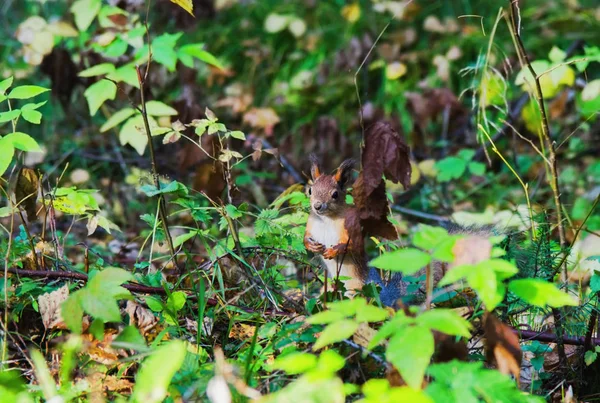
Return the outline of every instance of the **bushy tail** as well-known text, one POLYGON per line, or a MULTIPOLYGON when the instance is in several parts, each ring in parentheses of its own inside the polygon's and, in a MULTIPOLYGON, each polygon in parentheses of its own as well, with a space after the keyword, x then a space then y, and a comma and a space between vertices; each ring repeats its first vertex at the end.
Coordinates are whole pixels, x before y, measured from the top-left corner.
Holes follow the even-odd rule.
POLYGON ((378 270, 374 268, 370 268, 367 282, 373 282, 381 287, 380 298, 381 302, 386 306, 395 307, 397 302, 402 296, 403 282, 401 273, 394 273, 388 283, 385 283, 382 279, 378 270))

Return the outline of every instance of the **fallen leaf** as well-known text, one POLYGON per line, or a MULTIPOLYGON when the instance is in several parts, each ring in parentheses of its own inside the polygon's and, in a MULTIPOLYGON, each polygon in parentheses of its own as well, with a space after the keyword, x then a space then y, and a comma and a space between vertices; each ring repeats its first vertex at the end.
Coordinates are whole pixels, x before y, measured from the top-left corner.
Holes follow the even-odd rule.
POLYGON ((433 15, 429 15, 424 21, 423 26, 424 30, 429 32, 440 33, 444 33, 446 32, 446 28, 437 17, 433 15))
POLYGON ((145 337, 155 328, 158 323, 158 319, 151 310, 142 306, 136 302, 132 301, 127 301, 126 305, 125 310, 129 317, 129 323, 139 329, 140 333, 145 337))
POLYGON ((386 68, 386 78, 389 80, 394 80, 399 78, 405 75, 407 71, 407 69, 406 65, 400 62, 395 62, 388 64, 386 68))
POLYGON ((486 357, 489 362, 495 363, 500 372, 507 375, 512 374, 518 382, 520 378, 520 368, 522 357, 522 352, 520 346, 518 337, 511 328, 496 318, 493 314, 486 312, 484 318, 483 328, 486 341, 485 345, 486 349, 486 357))
POLYGON ((342 8, 341 13, 342 17, 347 21, 351 23, 355 23, 360 18, 361 12, 360 5, 357 3, 354 3, 346 5, 342 8))
POLYGON ((90 175, 88 171, 80 168, 74 169, 70 176, 71 182, 74 184, 80 184, 87 183, 90 179, 90 175))
POLYGON ((276 112, 271 108, 252 108, 243 115, 243 121, 251 126, 255 128, 264 129, 265 135, 269 136, 273 134, 273 130, 274 126, 280 122, 280 119, 276 112))
POLYGON ((61 306, 64 301, 66 301, 69 295, 69 289, 67 285, 64 286, 52 292, 43 294, 38 297, 38 303, 39 311, 42 317, 42 321, 46 330, 57 329, 66 329, 66 325, 65 325, 61 315, 61 306))

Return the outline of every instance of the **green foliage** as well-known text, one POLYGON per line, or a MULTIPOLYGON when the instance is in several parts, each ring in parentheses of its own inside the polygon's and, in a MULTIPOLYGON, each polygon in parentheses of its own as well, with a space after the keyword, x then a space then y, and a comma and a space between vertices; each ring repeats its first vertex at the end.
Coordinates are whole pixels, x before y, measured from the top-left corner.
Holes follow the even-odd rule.
POLYGON ((82 329, 82 318, 84 312, 103 322, 119 322, 121 317, 117 301, 131 296, 130 292, 121 286, 121 284, 134 278, 129 272, 116 268, 107 268, 103 270, 95 273, 90 279, 84 288, 73 293, 64 303, 62 307, 63 316, 68 327, 75 333, 81 333, 82 329))

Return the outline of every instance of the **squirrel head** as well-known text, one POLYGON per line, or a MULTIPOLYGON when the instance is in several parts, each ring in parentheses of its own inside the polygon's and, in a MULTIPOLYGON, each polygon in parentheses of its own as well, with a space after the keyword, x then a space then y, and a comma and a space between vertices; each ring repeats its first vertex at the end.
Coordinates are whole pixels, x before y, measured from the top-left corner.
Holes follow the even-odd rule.
POLYGON ((336 170, 332 175, 322 174, 315 156, 311 154, 311 173, 312 181, 309 183, 307 192, 310 198, 311 210, 316 214, 322 216, 335 216, 343 211, 346 204, 345 199, 347 186, 351 176, 354 163, 352 159, 345 160, 336 170))

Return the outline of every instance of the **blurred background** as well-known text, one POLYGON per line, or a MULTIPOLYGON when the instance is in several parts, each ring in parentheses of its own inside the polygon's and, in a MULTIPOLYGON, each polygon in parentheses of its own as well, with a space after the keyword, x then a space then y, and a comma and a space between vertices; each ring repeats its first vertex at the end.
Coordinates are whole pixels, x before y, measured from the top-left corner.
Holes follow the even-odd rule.
MULTIPOLYGON (((230 148, 251 157, 236 165, 232 174, 238 189, 235 198, 263 207, 291 184, 306 179, 308 152, 315 152, 330 170, 346 157, 359 157, 363 129, 376 120, 387 119, 405 136, 413 155, 413 188, 407 193, 393 188, 398 202, 419 211, 447 215, 457 211, 482 212, 492 204, 494 211, 524 203, 520 184, 496 155, 482 147, 488 134, 525 182, 531 182, 534 203, 546 204, 552 192, 544 184, 544 162, 529 142, 538 142, 541 123, 539 110, 528 94, 533 89, 518 59, 506 12, 509 1, 363 1, 193 0, 193 16, 168 0, 3 1, 2 6, 1 74, 21 84, 33 83, 52 88, 50 101, 38 109, 45 115, 42 124, 19 123, 44 147, 45 153, 28 154, 25 163, 57 176, 69 162, 64 181, 84 187, 100 189, 116 223, 123 226, 144 209, 130 196, 122 178, 132 185, 151 167, 145 144, 136 143, 134 137, 144 138, 126 121, 110 117, 140 100, 134 65, 147 61, 148 37, 152 44, 153 59, 146 84, 146 99, 160 101, 176 110, 156 117, 156 125, 169 127, 177 120, 185 123, 204 118, 207 106, 230 129, 246 132, 246 140, 231 139, 230 148), (110 72, 118 90, 101 77, 110 72)), ((575 220, 582 219, 600 185, 598 110, 600 106, 600 6, 593 0, 541 1, 520 1, 520 26, 525 48, 538 73, 549 71, 542 79, 551 132, 559 147, 564 203, 575 220)), ((223 171, 198 148, 183 140, 163 143, 158 135, 155 139, 160 172, 218 198, 224 186, 223 171)), ((207 153, 217 155, 221 146, 207 136, 200 138, 207 153)), ((600 229, 600 214, 588 221, 591 229, 600 229)), ((193 137, 193 127, 182 132, 193 137)))

